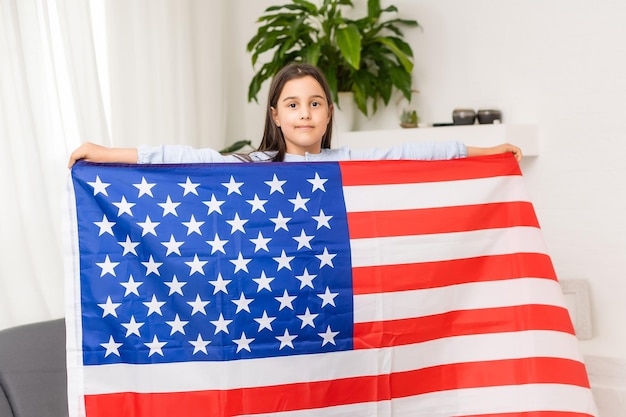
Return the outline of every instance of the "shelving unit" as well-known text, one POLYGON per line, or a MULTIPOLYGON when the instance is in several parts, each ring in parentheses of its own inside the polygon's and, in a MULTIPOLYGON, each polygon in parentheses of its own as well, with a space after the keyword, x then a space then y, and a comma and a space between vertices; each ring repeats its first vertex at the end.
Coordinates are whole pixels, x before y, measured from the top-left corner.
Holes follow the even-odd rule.
POLYGON ((356 131, 339 133, 333 140, 335 147, 348 146, 353 149, 382 148, 393 146, 408 142, 423 141, 442 141, 455 140, 460 141, 469 146, 488 147, 508 142, 520 147, 525 157, 539 156, 538 130, 536 125, 528 124, 495 124, 483 125, 477 124, 475 125, 433 127, 368 131, 356 131))

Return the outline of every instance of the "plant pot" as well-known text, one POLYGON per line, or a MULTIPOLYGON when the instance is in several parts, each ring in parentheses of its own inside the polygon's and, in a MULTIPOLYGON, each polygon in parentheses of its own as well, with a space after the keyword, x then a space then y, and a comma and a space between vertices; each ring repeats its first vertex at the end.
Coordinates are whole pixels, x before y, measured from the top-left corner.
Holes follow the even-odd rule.
POLYGON ((335 133, 341 133, 355 130, 357 109, 352 92, 338 92, 338 103, 335 102, 333 118, 334 122, 333 131, 335 133))

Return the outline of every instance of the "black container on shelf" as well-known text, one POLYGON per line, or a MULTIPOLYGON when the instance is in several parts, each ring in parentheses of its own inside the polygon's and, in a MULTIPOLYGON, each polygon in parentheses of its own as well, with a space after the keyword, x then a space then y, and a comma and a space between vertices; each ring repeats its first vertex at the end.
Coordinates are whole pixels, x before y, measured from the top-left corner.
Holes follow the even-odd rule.
POLYGON ((458 108, 453 110, 452 118, 454 125, 471 125, 475 123, 476 113, 473 109, 458 108))
POLYGON ((500 110, 494 109, 479 109, 477 113, 478 124, 487 124, 502 123, 502 114, 500 110))

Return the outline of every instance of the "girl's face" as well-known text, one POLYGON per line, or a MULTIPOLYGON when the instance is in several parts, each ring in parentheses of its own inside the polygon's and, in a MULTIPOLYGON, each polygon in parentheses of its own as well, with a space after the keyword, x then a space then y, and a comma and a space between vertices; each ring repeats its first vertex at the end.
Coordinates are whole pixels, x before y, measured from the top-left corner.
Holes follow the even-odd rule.
POLYGON ((328 125, 333 109, 328 104, 328 100, 320 84, 312 76, 306 76, 301 78, 293 79, 286 83, 279 97, 276 108, 272 107, 272 116, 276 125, 281 128, 286 144, 286 152, 290 154, 303 155, 307 153, 320 153, 322 139, 328 125))

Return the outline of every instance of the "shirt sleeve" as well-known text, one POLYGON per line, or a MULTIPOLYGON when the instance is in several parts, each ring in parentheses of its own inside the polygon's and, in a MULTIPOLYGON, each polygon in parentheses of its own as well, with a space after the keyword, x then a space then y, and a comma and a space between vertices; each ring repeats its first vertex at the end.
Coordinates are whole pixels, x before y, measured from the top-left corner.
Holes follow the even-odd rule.
POLYGON ((386 149, 378 148, 363 150, 348 150, 349 154, 349 159, 354 160, 446 160, 467 157, 467 148, 462 142, 454 141, 447 141, 445 142, 413 142, 404 144, 386 149))
POLYGON ((232 155, 221 155, 218 151, 208 148, 197 149, 190 146, 178 145, 166 145, 154 146, 140 145, 138 148, 138 164, 145 164, 174 163, 202 163, 225 162, 239 162, 241 160, 232 155))

